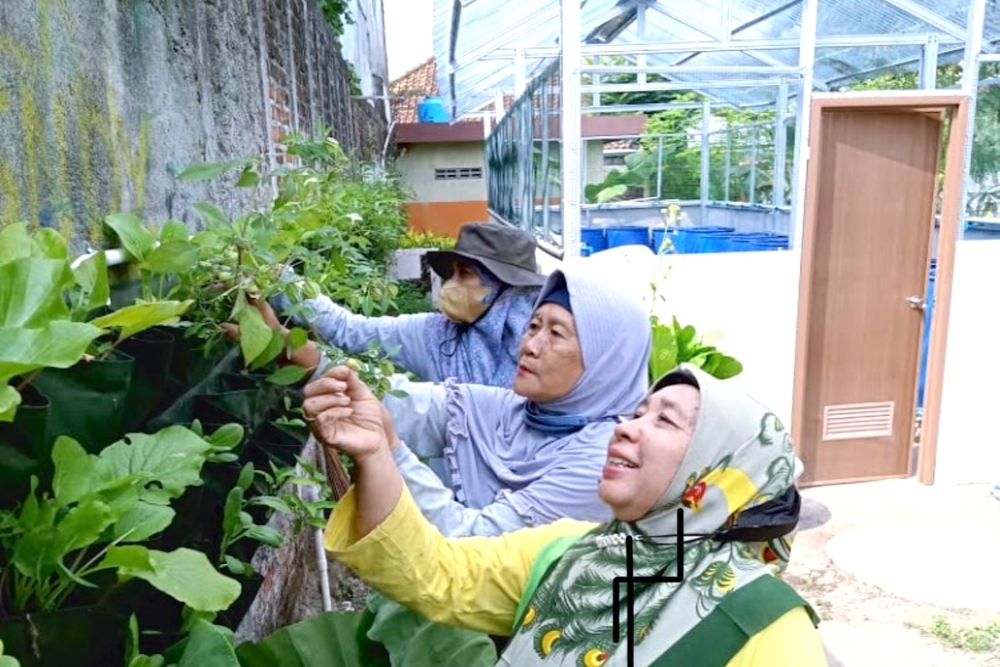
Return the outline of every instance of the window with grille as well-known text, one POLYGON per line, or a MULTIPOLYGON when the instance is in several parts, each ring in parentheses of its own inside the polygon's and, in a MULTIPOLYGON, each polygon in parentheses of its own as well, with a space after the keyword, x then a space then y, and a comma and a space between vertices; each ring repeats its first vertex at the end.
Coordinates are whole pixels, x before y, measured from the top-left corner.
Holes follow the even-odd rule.
POLYGON ((483 179, 483 169, 479 167, 473 167, 471 168, 451 168, 435 169, 435 180, 458 180, 479 179, 483 179))

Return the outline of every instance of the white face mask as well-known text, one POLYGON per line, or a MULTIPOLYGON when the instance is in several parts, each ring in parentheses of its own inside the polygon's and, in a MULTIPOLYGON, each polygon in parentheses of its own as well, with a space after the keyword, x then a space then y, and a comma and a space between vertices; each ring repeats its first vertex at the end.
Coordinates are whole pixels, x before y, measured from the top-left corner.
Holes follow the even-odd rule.
POLYGON ((442 312, 453 321, 468 324, 474 323, 489 309, 489 305, 483 302, 489 294, 491 288, 481 285, 470 286, 456 283, 449 280, 443 284, 439 294, 439 306, 442 312))

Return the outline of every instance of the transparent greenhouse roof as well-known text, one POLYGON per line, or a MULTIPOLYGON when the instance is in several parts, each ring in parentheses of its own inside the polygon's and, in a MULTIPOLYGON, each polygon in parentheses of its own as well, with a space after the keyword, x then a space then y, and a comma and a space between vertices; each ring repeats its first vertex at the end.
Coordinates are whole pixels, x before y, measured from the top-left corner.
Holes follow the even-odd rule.
MULTIPOLYGON (((690 51, 646 55, 646 66, 727 67, 797 67, 802 15, 800 0, 581 0, 581 43, 613 45, 616 54, 634 59, 628 45, 659 43, 692 45, 690 51), (732 41, 755 41, 754 48, 740 51, 698 50, 719 44, 720 28, 725 22, 723 3, 728 1, 732 41), (646 6, 644 22, 639 20, 639 6, 646 6)), ((434 44, 439 90, 452 107, 454 119, 492 103, 498 89, 509 93, 514 87, 513 50, 527 48, 527 77, 535 76, 559 51, 560 0, 435 0, 434 44)), ((819 0, 814 86, 821 91, 894 67, 918 68, 928 36, 936 39, 941 62, 962 57, 970 0, 819 0), (873 47, 873 36, 881 36, 890 43, 873 47)), ((713 71, 673 73, 669 79, 687 84, 711 97, 735 105, 772 103, 779 75, 739 73, 723 74, 713 71)), ((1000 44, 1000 6, 988 3, 983 39, 984 51, 995 52, 1000 44)))

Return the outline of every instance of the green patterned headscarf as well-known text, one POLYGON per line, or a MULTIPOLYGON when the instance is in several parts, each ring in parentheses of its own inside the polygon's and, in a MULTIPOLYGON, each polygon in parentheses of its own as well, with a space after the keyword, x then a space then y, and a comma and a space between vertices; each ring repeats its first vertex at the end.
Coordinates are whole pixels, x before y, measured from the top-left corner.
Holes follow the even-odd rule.
POLYGON ((613 641, 613 578, 626 576, 626 536, 633 536, 633 577, 669 576, 677 574, 677 508, 683 508, 685 534, 683 583, 634 583, 634 653, 636 666, 649 665, 706 617, 726 595, 762 576, 779 574, 787 564, 790 546, 786 537, 759 543, 719 542, 707 537, 733 524, 740 513, 781 495, 793 484, 794 458, 790 436, 774 414, 729 383, 714 378, 693 367, 683 366, 657 381, 653 391, 672 383, 695 384, 700 390, 700 411, 683 463, 661 500, 650 513, 636 523, 615 521, 602 525, 571 546, 537 590, 499 664, 519 667, 618 666, 626 665, 626 586, 619 585, 620 642, 613 641))

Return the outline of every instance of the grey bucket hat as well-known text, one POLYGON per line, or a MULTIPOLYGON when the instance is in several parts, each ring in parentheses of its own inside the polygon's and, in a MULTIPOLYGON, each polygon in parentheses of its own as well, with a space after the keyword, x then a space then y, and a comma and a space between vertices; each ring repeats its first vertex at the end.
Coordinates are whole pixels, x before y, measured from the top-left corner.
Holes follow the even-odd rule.
POLYGON ((445 280, 451 275, 453 259, 465 259, 478 262, 501 281, 512 286, 543 286, 547 277, 538 272, 536 257, 537 242, 530 233, 503 223, 491 221, 483 223, 473 223, 463 226, 459 231, 457 243, 452 251, 433 251, 426 254, 427 261, 432 270, 445 280))

